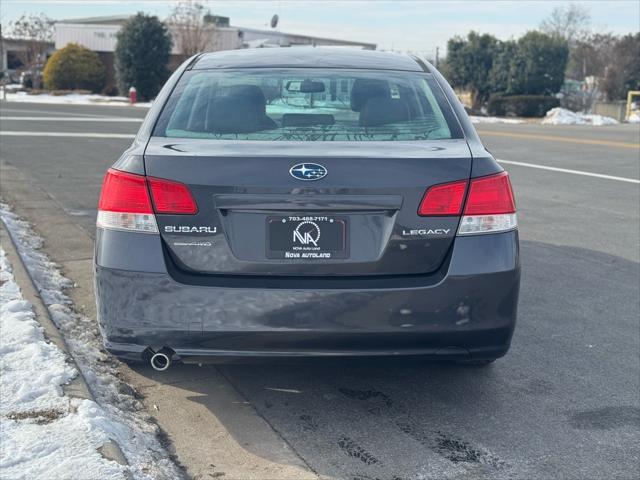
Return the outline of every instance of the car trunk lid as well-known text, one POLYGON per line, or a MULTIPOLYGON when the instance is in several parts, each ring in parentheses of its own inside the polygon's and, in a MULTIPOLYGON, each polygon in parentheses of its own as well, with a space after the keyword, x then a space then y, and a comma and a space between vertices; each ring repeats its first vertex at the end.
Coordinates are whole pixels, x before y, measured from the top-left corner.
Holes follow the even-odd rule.
POLYGON ((301 276, 314 275, 388 275, 429 273, 440 267, 455 238, 459 216, 418 216, 418 206, 430 186, 470 178, 471 156, 465 140, 353 142, 283 142, 176 139, 152 136, 145 153, 146 176, 167 179, 187 185, 196 200, 198 211, 192 215, 156 214, 158 227, 168 253, 181 269, 200 274, 273 275, 301 276), (305 170, 314 164, 324 168, 326 175, 318 180, 306 181, 294 177, 289 170, 300 165, 305 170))

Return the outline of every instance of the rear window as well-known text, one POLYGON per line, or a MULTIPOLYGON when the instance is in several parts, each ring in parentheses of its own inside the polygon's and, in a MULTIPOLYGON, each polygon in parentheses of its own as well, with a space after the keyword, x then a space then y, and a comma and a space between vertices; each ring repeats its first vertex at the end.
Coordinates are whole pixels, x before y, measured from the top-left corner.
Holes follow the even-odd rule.
POLYGON ((257 140, 270 141, 400 141, 461 138, 462 134, 456 119, 444 95, 430 74, 386 71, 303 69, 188 70, 181 78, 164 108, 154 130, 154 136, 178 138, 257 140))

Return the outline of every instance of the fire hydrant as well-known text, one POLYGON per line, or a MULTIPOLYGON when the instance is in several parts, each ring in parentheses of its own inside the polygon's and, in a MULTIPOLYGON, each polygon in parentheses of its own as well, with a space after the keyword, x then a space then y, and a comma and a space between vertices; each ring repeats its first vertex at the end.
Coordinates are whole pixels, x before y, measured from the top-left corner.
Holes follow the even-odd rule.
POLYGON ((131 104, 135 104, 137 101, 137 91, 135 87, 133 86, 131 86, 128 93, 129 93, 129 100, 131 104))

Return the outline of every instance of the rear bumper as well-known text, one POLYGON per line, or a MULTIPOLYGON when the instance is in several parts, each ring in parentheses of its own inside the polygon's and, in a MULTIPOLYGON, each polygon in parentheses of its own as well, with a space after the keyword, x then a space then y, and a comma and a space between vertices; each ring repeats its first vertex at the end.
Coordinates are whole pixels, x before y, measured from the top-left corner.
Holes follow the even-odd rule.
POLYGON ((96 244, 95 284, 99 324, 108 350, 116 355, 134 360, 142 358, 147 349, 171 348, 183 361, 203 361, 210 357, 279 356, 402 355, 431 355, 443 358, 496 358, 505 354, 509 347, 516 320, 520 275, 517 231, 458 238, 442 271, 434 275, 356 280, 334 278, 310 279, 235 279, 226 282, 224 278, 190 284, 169 269, 158 236, 99 230, 96 244))

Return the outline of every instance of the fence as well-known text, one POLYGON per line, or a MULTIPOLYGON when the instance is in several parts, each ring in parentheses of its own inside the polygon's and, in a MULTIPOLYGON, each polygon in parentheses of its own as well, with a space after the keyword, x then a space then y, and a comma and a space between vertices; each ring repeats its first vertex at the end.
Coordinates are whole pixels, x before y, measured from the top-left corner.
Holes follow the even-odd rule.
POLYGON ((596 101, 593 107, 592 113, 614 118, 615 119, 620 122, 624 121, 626 116, 626 101, 620 100, 622 101, 604 102, 596 101))

